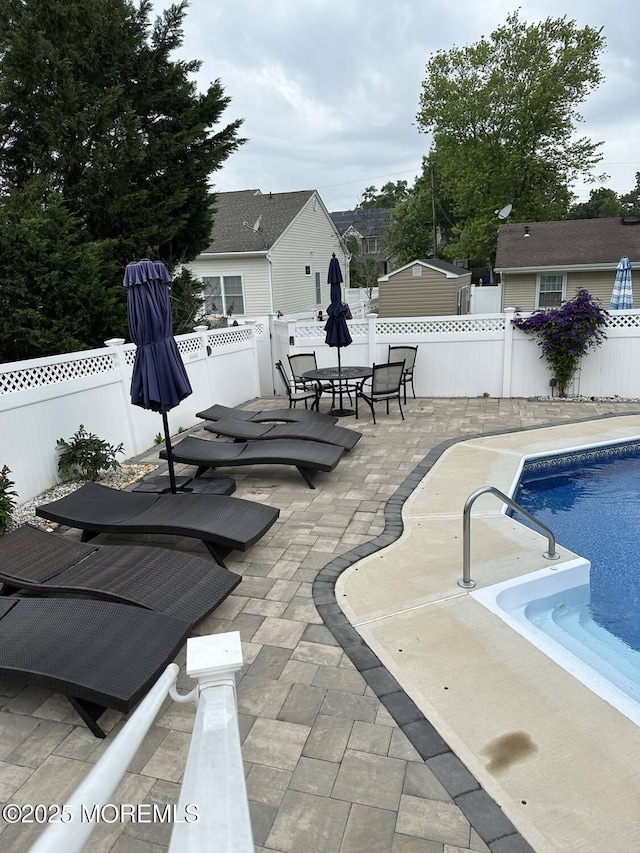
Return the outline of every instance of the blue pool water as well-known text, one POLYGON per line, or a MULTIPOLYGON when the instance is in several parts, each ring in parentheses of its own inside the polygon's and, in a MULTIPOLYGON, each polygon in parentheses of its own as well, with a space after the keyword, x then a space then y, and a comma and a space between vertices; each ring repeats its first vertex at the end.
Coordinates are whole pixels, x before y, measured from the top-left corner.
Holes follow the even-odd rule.
MULTIPOLYGON (((572 596, 564 595, 529 605, 526 616, 535 624, 552 634, 558 629, 573 634, 572 626, 579 623, 582 637, 593 637, 593 649, 621 644, 640 653, 640 441, 629 444, 584 450, 577 454, 534 460, 525 464, 514 499, 552 530, 558 542, 591 562, 590 587, 578 588, 572 596)), ((527 524, 525 519, 514 514, 523 523, 527 524)))

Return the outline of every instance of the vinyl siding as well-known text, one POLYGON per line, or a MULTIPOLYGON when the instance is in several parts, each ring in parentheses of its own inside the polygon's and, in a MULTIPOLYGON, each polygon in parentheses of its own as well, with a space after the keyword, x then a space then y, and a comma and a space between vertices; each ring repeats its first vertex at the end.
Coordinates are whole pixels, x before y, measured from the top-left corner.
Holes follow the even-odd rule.
POLYGON ((339 261, 344 279, 343 288, 348 286, 348 265, 336 231, 319 200, 314 211, 314 198, 312 197, 276 243, 271 252, 273 268, 273 280, 275 309, 287 313, 295 313, 320 308, 325 309, 330 301, 327 277, 330 259, 334 251, 339 261), (322 301, 316 304, 315 272, 321 273, 322 301), (311 275, 304 275, 307 264, 311 269, 311 275))
POLYGON ((325 309, 329 303, 328 266, 333 251, 339 259, 344 279, 343 287, 348 287, 348 263, 338 235, 326 210, 319 198, 313 194, 270 250, 274 303, 271 307, 269 279, 269 262, 266 257, 245 255, 221 257, 202 255, 186 266, 199 278, 215 275, 242 275, 246 316, 262 315, 278 310, 285 314, 325 309), (317 304, 315 272, 320 274, 322 300, 317 304), (305 275, 305 265, 311 266, 311 275, 305 275))
MULTIPOLYGON (((535 310, 537 274, 533 273, 520 274, 516 273, 502 273, 503 289, 502 308, 514 307, 526 312, 535 310)), ((603 307, 608 308, 615 277, 615 271, 601 271, 571 271, 566 273, 566 298, 572 298, 578 289, 583 288, 589 291, 592 296, 600 299, 603 307)), ((549 274, 562 274, 562 270, 549 270, 549 274)))
POLYGON ((265 257, 246 258, 248 257, 217 259, 205 259, 201 257, 186 265, 200 280, 204 277, 242 275, 245 304, 245 316, 267 315, 271 311, 270 302, 268 276, 268 263, 265 257))
POLYGON ((441 272, 422 267, 422 276, 413 276, 412 266, 405 270, 389 276, 389 280, 379 282, 379 301, 378 312, 380 317, 431 316, 456 315, 457 311, 457 294, 460 289, 470 283, 471 274, 449 279, 441 272))

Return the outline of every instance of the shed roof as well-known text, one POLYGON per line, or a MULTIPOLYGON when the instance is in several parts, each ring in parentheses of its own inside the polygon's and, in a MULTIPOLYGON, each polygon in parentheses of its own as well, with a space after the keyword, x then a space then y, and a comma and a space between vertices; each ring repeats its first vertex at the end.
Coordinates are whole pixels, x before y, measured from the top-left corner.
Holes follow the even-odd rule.
POLYGON ((314 194, 315 190, 263 194, 258 188, 239 191, 216 193, 215 204, 215 219, 211 237, 211 243, 204 253, 263 252, 272 247, 314 194))
POLYGON ((388 281, 389 278, 417 264, 433 269, 444 274, 448 278, 471 275, 469 270, 440 259, 417 259, 397 269, 393 270, 386 275, 379 278, 378 281, 388 281))
POLYGON ((496 270, 524 268, 556 268, 565 266, 616 265, 622 256, 628 256, 632 262, 640 262, 640 224, 625 224, 623 218, 611 218, 504 224, 499 226, 495 266, 496 270))

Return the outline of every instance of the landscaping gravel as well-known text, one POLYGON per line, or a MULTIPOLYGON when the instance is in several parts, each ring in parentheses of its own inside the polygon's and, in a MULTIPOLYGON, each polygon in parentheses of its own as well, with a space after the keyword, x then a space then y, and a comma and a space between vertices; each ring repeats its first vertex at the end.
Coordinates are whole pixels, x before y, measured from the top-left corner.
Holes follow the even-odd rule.
MULTIPOLYGON (((76 490, 86 483, 86 480, 74 480, 61 483, 55 486, 33 499, 16 506, 12 514, 11 530, 28 523, 43 530, 50 530, 56 528, 57 524, 35 516, 35 511, 37 506, 54 501, 76 490)), ((101 473, 98 483, 114 488, 124 489, 158 467, 153 465, 136 465, 122 464, 119 468, 101 473)))

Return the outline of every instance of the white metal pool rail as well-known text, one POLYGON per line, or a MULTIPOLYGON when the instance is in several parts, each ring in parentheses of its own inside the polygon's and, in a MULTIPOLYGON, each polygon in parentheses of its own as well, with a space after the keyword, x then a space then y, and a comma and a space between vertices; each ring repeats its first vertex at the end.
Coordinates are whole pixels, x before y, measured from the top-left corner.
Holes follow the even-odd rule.
POLYGON ((186 695, 177 694, 175 685, 179 667, 171 663, 93 768, 71 796, 56 822, 51 823, 31 848, 29 853, 80 853, 99 821, 92 818, 111 806, 111 797, 168 695, 176 702, 194 702, 197 706, 193 733, 178 804, 164 808, 163 820, 169 814, 174 825, 168 853, 253 853, 253 842, 239 735, 234 673, 243 665, 239 631, 188 639, 186 671, 198 684, 186 695))

